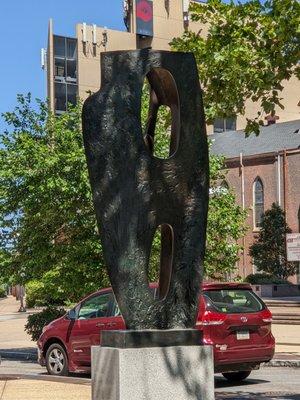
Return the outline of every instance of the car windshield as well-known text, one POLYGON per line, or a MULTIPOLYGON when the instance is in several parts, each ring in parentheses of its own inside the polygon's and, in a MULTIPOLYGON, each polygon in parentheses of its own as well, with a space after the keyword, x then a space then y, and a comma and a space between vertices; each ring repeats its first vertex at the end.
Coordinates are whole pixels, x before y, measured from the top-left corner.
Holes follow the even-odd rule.
POLYGON ((210 307, 216 311, 222 313, 248 313, 261 311, 264 307, 263 303, 252 291, 248 290, 236 289, 231 290, 218 290, 204 291, 203 294, 207 304, 208 308, 210 307))

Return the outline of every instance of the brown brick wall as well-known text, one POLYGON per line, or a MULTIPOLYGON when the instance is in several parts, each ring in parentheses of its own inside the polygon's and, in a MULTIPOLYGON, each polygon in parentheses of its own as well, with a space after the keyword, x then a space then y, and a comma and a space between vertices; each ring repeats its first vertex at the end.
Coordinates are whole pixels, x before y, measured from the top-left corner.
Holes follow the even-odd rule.
MULTIPOLYGON (((278 154, 252 156, 243 158, 244 172, 244 191, 245 207, 249 213, 247 220, 248 230, 243 242, 245 249, 245 254, 241 256, 238 264, 239 270, 239 275, 245 276, 253 272, 253 267, 251 258, 249 255, 249 248, 253 242, 258 230, 254 228, 253 211, 253 184, 256 178, 260 177, 264 187, 264 209, 266 210, 270 208, 273 202, 280 201, 282 209, 284 206, 284 158, 282 153, 280 156, 280 199, 278 192, 278 154)), ((299 232, 299 226, 298 215, 300 204, 300 151, 295 153, 291 152, 287 152, 286 161, 286 199, 287 221, 293 232, 299 232)), ((240 161, 237 157, 236 159, 227 161, 227 183, 232 187, 235 192, 238 204, 242 205, 242 169, 240 165, 240 161)), ((292 280, 296 282, 296 276, 292 280)))

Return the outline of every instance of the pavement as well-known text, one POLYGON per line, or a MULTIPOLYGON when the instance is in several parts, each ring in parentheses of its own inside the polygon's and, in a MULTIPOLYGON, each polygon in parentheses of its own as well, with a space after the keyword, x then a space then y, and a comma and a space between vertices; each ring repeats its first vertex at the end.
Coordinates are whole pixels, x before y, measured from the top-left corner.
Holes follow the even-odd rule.
POLYGON ((27 312, 23 313, 18 312, 20 303, 12 296, 8 296, 9 297, 0 300, 0 356, 4 357, 5 352, 9 357, 9 352, 13 356, 19 353, 24 357, 28 355, 36 353, 36 343, 32 341, 29 335, 24 330, 28 315, 36 311, 32 310, 28 310, 27 312))
MULTIPOLYGON (((36 343, 31 340, 24 330, 24 326, 30 313, 35 312, 34 310, 29 310, 25 313, 18 313, 19 303, 10 295, 5 299, 0 299, 0 400, 51 400, 56 398, 66 400, 86 400, 91 398, 90 379, 82 376, 60 377, 51 377, 46 374, 44 369, 34 362, 28 362, 36 359, 36 343)), ((300 325, 279 325, 273 324, 272 329, 277 342, 275 358, 258 371, 252 371, 253 379, 248 379, 243 385, 231 386, 220 376, 216 378, 216 400, 244 400, 248 399, 263 400, 300 400, 300 325), (281 380, 282 382, 280 387, 275 384, 281 380)))
POLYGON ((1 379, 0 375, 0 400, 51 400, 55 399, 74 400, 90 400, 91 396, 91 389, 90 384, 79 384, 60 382, 56 382, 44 380, 43 381, 35 379, 26 379, 15 377, 6 377, 1 379))
MULTIPOLYGON (((91 396, 91 379, 88 377, 73 376, 69 377, 53 377, 46 375, 43 368, 34 363, 23 362, 20 366, 20 362, 4 360, 0 366, 0 400, 48 400, 52 399, 71 400, 90 400, 91 396), (22 369, 28 373, 21 373, 22 369)), ((215 375, 215 392, 216 400, 300 400, 300 369, 288 368, 284 367, 282 368, 263 368, 257 371, 253 371, 249 378, 243 383, 236 385, 230 384, 220 375, 215 375)))

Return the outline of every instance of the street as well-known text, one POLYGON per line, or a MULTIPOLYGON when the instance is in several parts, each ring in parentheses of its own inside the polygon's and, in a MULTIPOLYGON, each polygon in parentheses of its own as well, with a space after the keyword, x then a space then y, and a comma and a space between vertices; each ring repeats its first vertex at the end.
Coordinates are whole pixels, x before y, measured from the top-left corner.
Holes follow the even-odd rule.
MULTIPOLYGON (((216 399, 241 400, 251 399, 260 400, 300 400, 300 369, 274 367, 270 368, 265 367, 252 373, 250 378, 244 384, 236 385, 228 384, 224 378, 220 375, 216 375, 215 383, 216 391, 216 399)), ((44 380, 49 382, 68 383, 71 385, 78 384, 86 386, 90 384, 90 378, 86 376, 74 375, 67 378, 56 378, 46 375, 46 370, 35 363, 19 361, 14 361, 2 360, 0 367, 0 381, 5 380, 4 374, 11 379, 24 378, 32 380, 44 380)), ((84 389, 87 397, 82 397, 82 400, 88 400, 88 390, 84 389)), ((0 397, 1 400, 5 400, 5 397, 0 397)), ((60 400, 65 400, 62 395, 60 400)))

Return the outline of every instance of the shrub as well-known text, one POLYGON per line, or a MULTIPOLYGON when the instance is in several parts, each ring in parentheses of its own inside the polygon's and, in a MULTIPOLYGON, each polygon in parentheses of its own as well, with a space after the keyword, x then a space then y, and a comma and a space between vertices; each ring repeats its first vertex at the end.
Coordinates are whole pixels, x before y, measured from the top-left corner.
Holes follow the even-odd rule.
POLYGON ((66 313, 66 309, 51 306, 46 308, 42 311, 38 313, 27 316, 29 317, 25 326, 25 330, 31 337, 33 341, 37 341, 42 332, 43 328, 51 322, 56 319, 62 316, 66 313))
POLYGON ((276 277, 266 273, 258 273, 254 274, 251 274, 246 277, 244 281, 251 284, 289 284, 290 282, 286 280, 276 277))
POLYGON ((2 298, 6 297, 6 290, 2 287, 0 285, 0 298, 2 298))
POLYGON ((39 281, 35 280, 31 280, 33 281, 29 281, 26 285, 26 304, 28 308, 32 308, 32 307, 45 305, 44 302, 45 292, 45 288, 43 283, 39 281))
POLYGON ((26 304, 27 308, 31 308, 37 306, 57 306, 63 304, 64 302, 63 300, 58 298, 53 292, 52 287, 43 281, 33 280, 26 283, 26 304))

